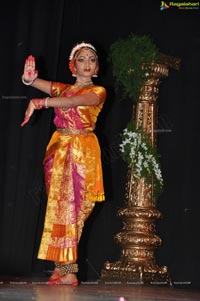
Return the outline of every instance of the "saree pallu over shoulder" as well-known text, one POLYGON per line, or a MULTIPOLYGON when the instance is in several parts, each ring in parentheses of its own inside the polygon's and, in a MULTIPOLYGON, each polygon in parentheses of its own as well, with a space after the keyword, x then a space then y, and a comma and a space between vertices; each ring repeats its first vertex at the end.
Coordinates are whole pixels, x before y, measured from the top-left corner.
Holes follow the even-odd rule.
POLYGON ((93 202, 105 200, 104 194, 100 148, 97 138, 93 132, 86 134, 67 134, 55 131, 48 145, 44 161, 45 178, 46 188, 48 196, 48 200, 43 233, 38 255, 38 258, 43 259, 62 262, 75 262, 77 258, 78 232, 78 228, 82 221, 78 220, 81 216, 80 211, 82 204, 85 200, 93 202))
POLYGON ((70 84, 66 84, 58 82, 51 82, 50 94, 52 97, 56 97, 61 95, 62 92, 63 94, 63 92, 68 90, 71 86, 70 84))
MULTIPOLYGON (((92 92, 96 94, 100 100, 101 103, 104 103, 106 98, 106 90, 104 87, 97 85, 91 85, 93 86, 86 87, 82 89, 75 93, 77 95, 83 94, 87 92, 92 92)), ((51 82, 51 88, 50 95, 53 97, 62 96, 60 95, 65 95, 72 86, 73 85, 56 82, 51 82)))

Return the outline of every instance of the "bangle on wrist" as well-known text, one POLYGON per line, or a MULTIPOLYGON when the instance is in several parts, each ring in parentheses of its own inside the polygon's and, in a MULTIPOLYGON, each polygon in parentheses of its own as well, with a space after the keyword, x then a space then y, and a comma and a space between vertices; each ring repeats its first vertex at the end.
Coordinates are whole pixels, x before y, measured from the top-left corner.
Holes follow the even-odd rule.
POLYGON ((48 108, 48 101, 49 97, 46 97, 45 100, 45 108, 48 108))
POLYGON ((35 109, 39 110, 45 107, 45 99, 32 99, 31 101, 34 105, 35 109))
POLYGON ((23 84, 27 85, 31 85, 34 81, 35 79, 31 81, 27 82, 27 80, 26 82, 23 76, 22 79, 23 84))

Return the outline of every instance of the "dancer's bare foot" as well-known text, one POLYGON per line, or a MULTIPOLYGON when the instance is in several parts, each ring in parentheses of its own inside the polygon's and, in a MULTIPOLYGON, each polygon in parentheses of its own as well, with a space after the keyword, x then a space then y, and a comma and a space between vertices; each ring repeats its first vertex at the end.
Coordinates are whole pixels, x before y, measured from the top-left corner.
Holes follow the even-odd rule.
POLYGON ((49 278, 49 284, 62 284, 76 286, 78 285, 78 280, 75 274, 67 274, 61 277, 55 278, 49 278))
POLYGON ((74 286, 78 285, 78 280, 76 275, 78 271, 78 265, 75 263, 55 263, 55 268, 51 276, 48 281, 49 284, 61 284, 72 285, 74 286))
POLYGON ((71 284, 73 285, 78 284, 78 280, 76 275, 72 273, 71 275, 70 273, 65 275, 61 277, 60 278, 61 282, 67 284, 71 284))
POLYGON ((49 281, 54 280, 61 277, 61 273, 60 269, 56 267, 53 272, 50 278, 49 277, 49 281))

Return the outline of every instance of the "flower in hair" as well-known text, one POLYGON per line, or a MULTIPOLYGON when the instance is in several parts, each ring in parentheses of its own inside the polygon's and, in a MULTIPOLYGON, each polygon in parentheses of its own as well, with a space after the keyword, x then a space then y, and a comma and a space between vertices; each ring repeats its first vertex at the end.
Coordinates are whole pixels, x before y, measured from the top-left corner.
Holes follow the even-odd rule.
POLYGON ((85 47, 91 48, 92 50, 96 52, 96 50, 94 46, 89 43, 83 42, 82 42, 78 44, 72 48, 69 58, 69 60, 72 60, 74 56, 74 55, 76 52, 78 50, 85 47))
POLYGON ((75 61, 71 60, 69 62, 69 68, 73 75, 74 74, 75 76, 76 71, 75 73, 74 62, 75 61))

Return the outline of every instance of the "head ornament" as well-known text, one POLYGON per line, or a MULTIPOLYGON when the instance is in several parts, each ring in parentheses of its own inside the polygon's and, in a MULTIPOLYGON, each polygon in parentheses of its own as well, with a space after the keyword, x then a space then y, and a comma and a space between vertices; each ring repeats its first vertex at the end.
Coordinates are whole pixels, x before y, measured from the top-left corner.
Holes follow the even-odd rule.
POLYGON ((95 47, 91 44, 86 42, 82 42, 80 43, 79 43, 75 46, 72 48, 69 58, 69 60, 73 60, 75 54, 79 49, 84 48, 89 48, 93 50, 95 53, 96 51, 95 47))

